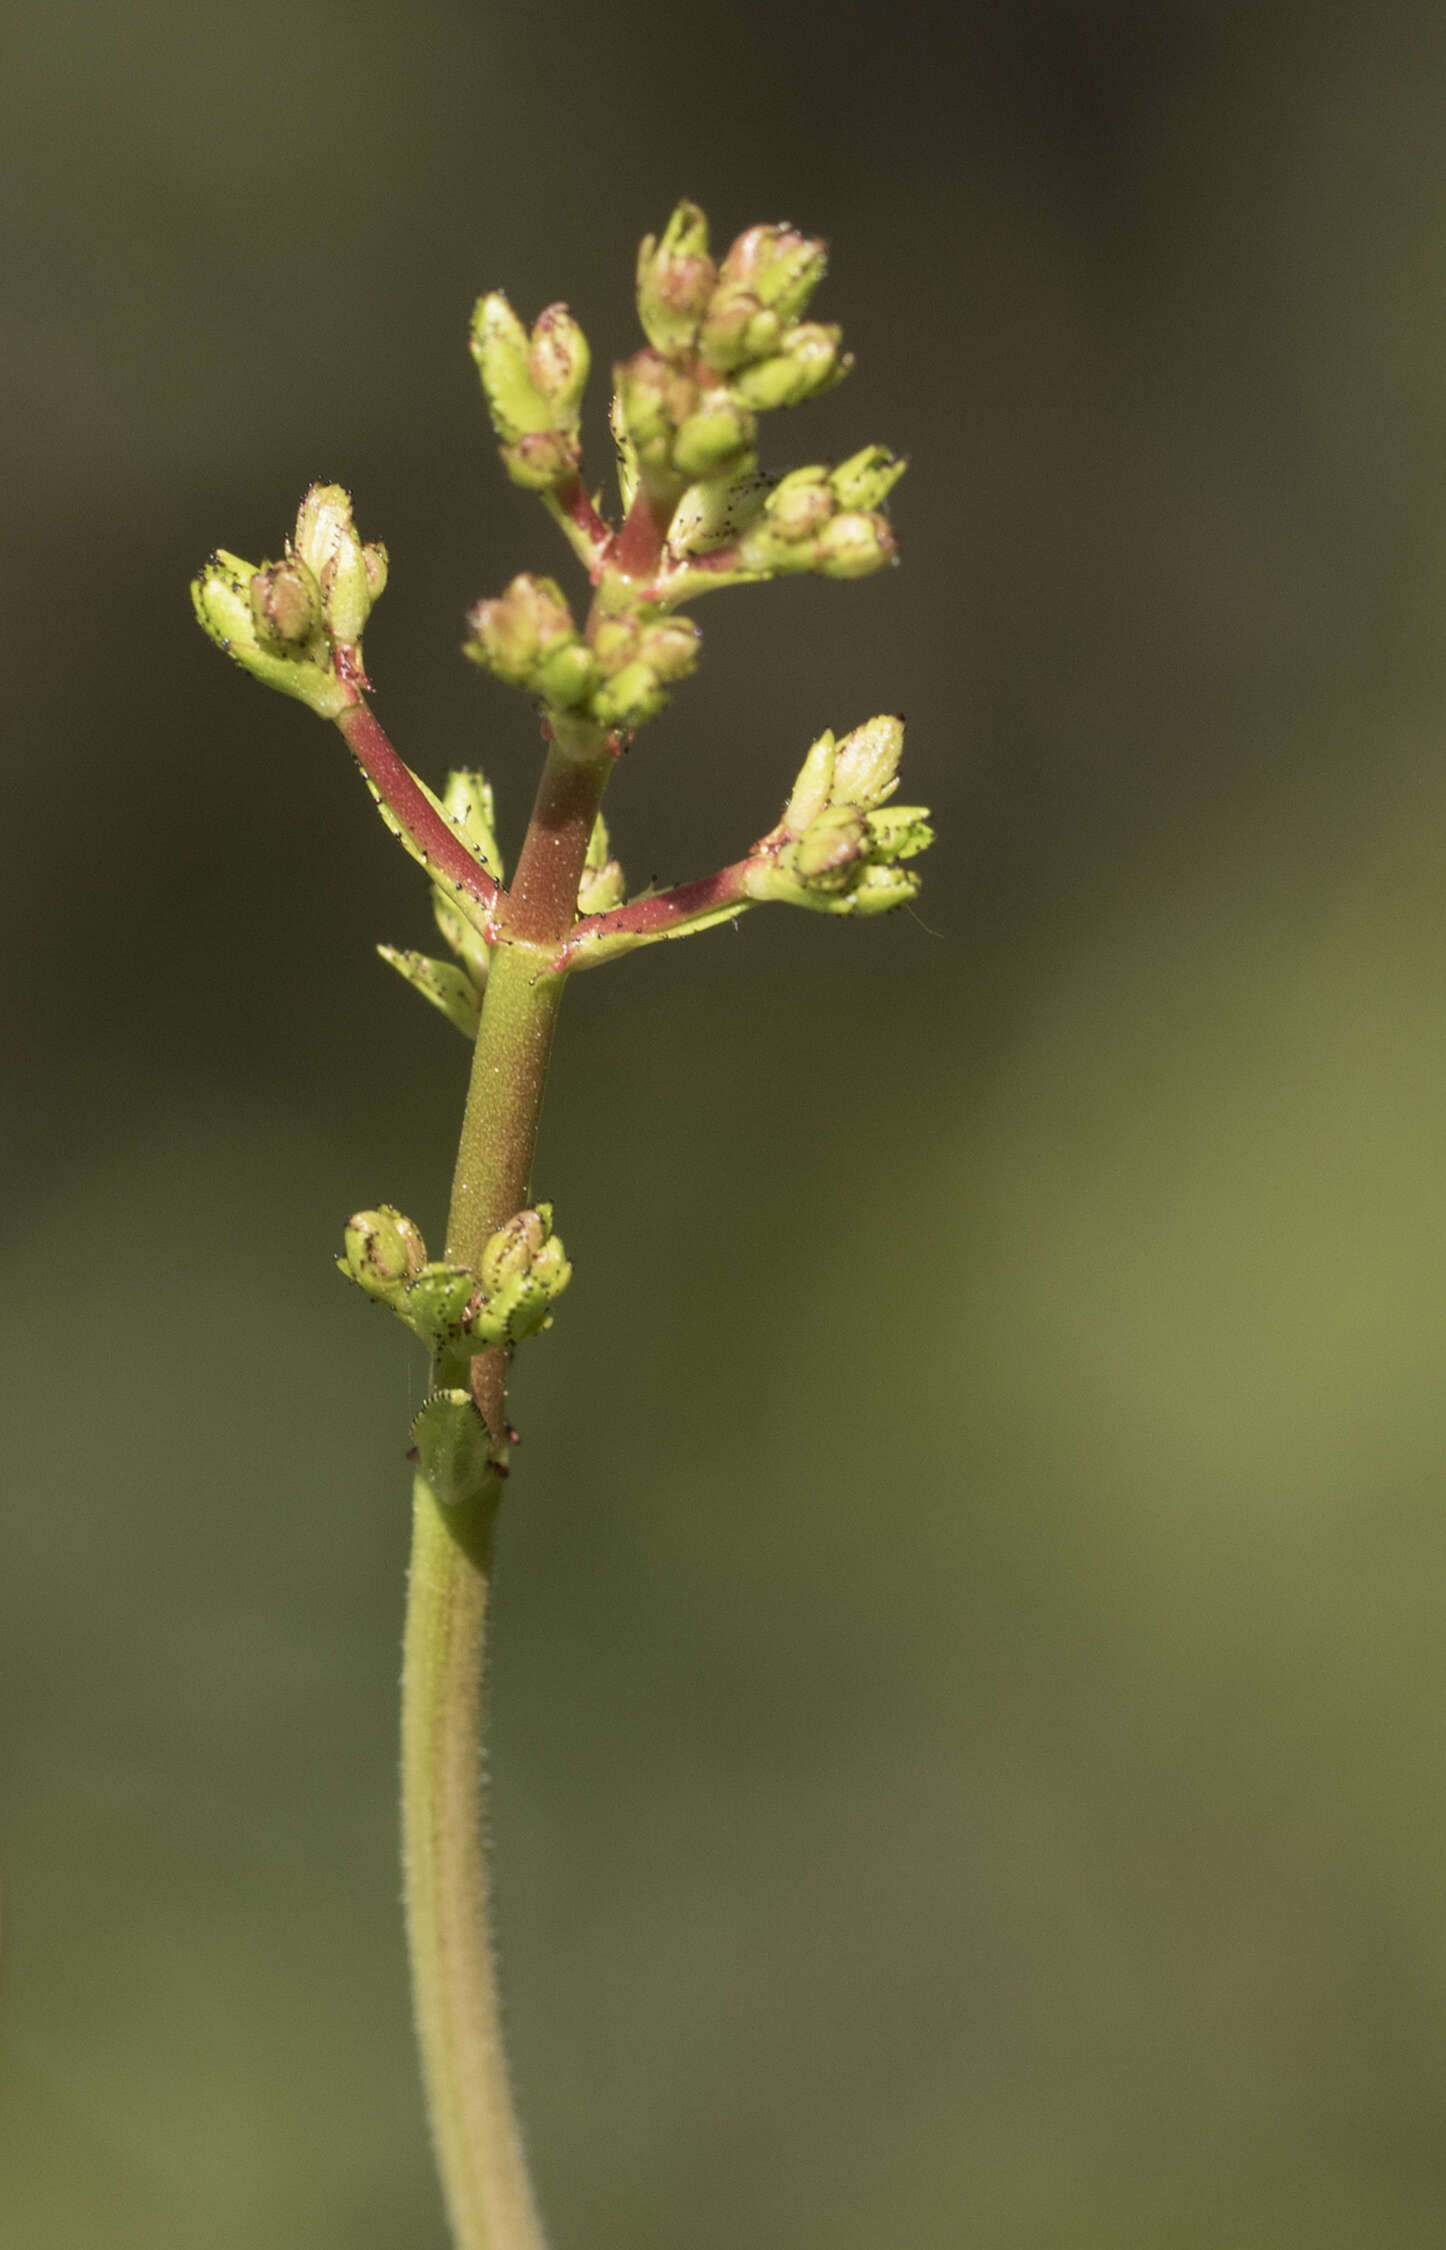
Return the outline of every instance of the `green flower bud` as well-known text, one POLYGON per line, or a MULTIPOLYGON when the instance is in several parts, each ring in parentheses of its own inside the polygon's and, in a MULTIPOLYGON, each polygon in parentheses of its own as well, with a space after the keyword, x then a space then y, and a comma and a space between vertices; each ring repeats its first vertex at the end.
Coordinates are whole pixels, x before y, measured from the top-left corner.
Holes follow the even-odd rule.
POLYGON ((489 1296, 528 1272, 551 1234, 552 1206, 544 1205, 519 1211, 489 1238, 483 1250, 478 1276, 489 1296))
POLYGON ((915 806, 889 806, 868 815, 870 858, 879 864, 891 864, 916 856, 934 842, 934 832, 929 822, 927 808, 915 806))
POLYGON ((624 430, 642 468, 663 469, 669 465, 674 432, 696 404, 696 385, 656 350, 645 349, 615 367, 614 375, 624 430))
POLYGON ((386 571, 385 549, 376 549, 370 561, 355 528, 351 497, 341 486, 316 484, 309 488, 299 507, 293 541, 295 553, 313 572, 318 583, 326 627, 334 641, 351 645, 359 642, 374 600, 373 585, 384 586, 386 571))
POLYGON ((592 630, 592 644, 604 676, 611 677, 636 655, 640 629, 638 618, 632 612, 602 616, 592 630))
POLYGON ((897 539, 882 515, 847 512, 835 516, 820 533, 813 567, 825 576, 841 579, 853 579, 868 575, 896 559, 897 539))
POLYGON ((912 900, 920 890, 920 878, 915 872, 891 865, 866 865, 856 886, 841 903, 840 910, 866 916, 889 911, 912 900))
MULTIPOLYGON (((774 349, 774 340, 765 341, 761 353, 750 341, 765 309, 749 288, 736 286, 720 287, 712 297, 699 332, 698 349, 703 362, 716 372, 728 374, 774 349)), ((764 329, 759 332, 768 337, 771 331, 764 329)))
POLYGON ((514 1342, 549 1325, 551 1301, 565 1289, 572 1273, 560 1240, 552 1231, 552 1206, 546 1204, 516 1213, 484 1246, 478 1278, 486 1301, 475 1319, 474 1332, 496 1331, 491 1340, 514 1342))
POLYGON ((609 835, 604 819, 600 814, 596 819, 590 840, 578 896, 578 912, 585 916, 605 913, 622 903, 625 893, 625 880, 620 863, 610 855, 609 835))
MULTIPOLYGON (((395 1308, 433 1352, 460 1346, 470 1335, 470 1328, 484 1300, 476 1276, 464 1268, 440 1262, 427 1265, 413 1280, 395 1308)), ((469 1346, 473 1350, 484 1348, 482 1342, 469 1346)), ((486 1342, 499 1340, 490 1336, 486 1342)))
POLYGON ((594 695, 591 707, 595 721, 606 729, 632 731, 658 715, 666 705, 668 696, 652 667, 638 659, 625 666, 594 695))
POLYGON ((756 472, 740 477, 721 476, 691 485, 680 501, 669 526, 668 545, 676 557, 707 553, 734 540, 760 517, 770 488, 768 479, 756 472))
POLYGON ((886 447, 871 444, 833 469, 828 480, 840 508, 846 511, 870 513, 879 509, 908 466, 907 459, 894 457, 886 447))
POLYGON ((315 575, 299 556, 289 554, 282 562, 265 565, 250 581, 250 598, 253 615, 260 638, 291 654, 300 649, 318 632, 322 622, 321 594, 315 575))
POLYGON ((706 393, 699 407, 680 424, 672 448, 672 462, 681 474, 691 479, 724 474, 735 476, 745 473, 756 464, 752 448, 756 433, 755 416, 725 389, 706 393))
POLYGON ((720 267, 720 284, 746 286, 761 304, 775 309, 783 321, 795 321, 827 270, 827 245, 821 240, 807 238, 786 224, 754 226, 734 240, 720 267))
POLYGON ((640 247, 637 270, 637 298, 640 321, 650 344, 668 357, 678 357, 692 351, 715 284, 716 270, 709 256, 707 219, 697 205, 684 201, 676 207, 661 238, 647 236, 640 247))
POLYGON ((464 645, 465 654, 510 684, 531 688, 539 663, 556 650, 577 639, 576 628, 562 589, 552 579, 519 573, 501 596, 477 603, 467 615, 472 635, 464 645))
POLYGON ((550 408, 551 419, 547 427, 571 431, 577 428, 580 403, 590 367, 590 352, 585 335, 565 304, 557 303, 545 308, 534 324, 528 344, 527 369, 533 387, 550 408))
POLYGON ((575 709, 593 693, 601 678, 601 669, 594 653, 579 639, 558 648, 539 662, 531 683, 533 692, 554 709, 564 711, 575 709))
POLYGON ((455 1507, 475 1500, 502 1468, 491 1434, 469 1391, 462 1389, 442 1389, 431 1394, 412 1423, 411 1430, 419 1474, 441 1507, 455 1507))
POLYGON ((426 1264, 426 1246, 416 1225, 392 1206, 383 1205, 378 1210, 355 1213, 345 1227, 343 1256, 336 1261, 340 1270, 369 1296, 395 1307, 426 1264))
POLYGON ((661 681, 670 684, 690 675, 696 669, 701 649, 701 633, 694 621, 681 614, 642 624, 637 634, 637 655, 661 681))
POLYGON ((813 539, 836 511, 836 503, 827 471, 821 467, 806 467, 785 476, 768 498, 766 512, 769 533, 787 543, 813 539))
POLYGON ((835 804, 822 812, 800 838, 791 856, 793 870, 804 885, 826 892, 840 892, 850 887, 853 871, 866 857, 870 833, 864 815, 853 805, 835 804))
POLYGON ((580 463, 580 448, 575 436, 562 429, 527 434, 499 451, 510 480, 525 490, 548 491, 577 473, 580 463))
POLYGON ((811 746, 782 817, 780 828, 795 835, 800 834, 817 820, 833 801, 833 780, 836 757, 835 736, 828 729, 811 746))
POLYGON ((841 380, 853 363, 850 356, 842 352, 840 328, 813 323, 794 326, 783 334, 779 354, 742 369, 730 378, 733 395, 760 412, 796 405, 841 380))
POLYGON ((530 433, 549 431, 556 426, 555 408, 534 379, 531 364, 531 339, 501 290, 479 298, 472 317, 468 343, 478 368, 494 429, 509 446, 530 433))
POLYGON ((252 564, 224 550, 217 550, 192 584, 192 600, 199 623, 218 646, 260 682, 299 699, 324 718, 335 718, 353 698, 331 668, 329 653, 289 653, 259 630, 252 598, 252 581, 261 575, 252 564))
POLYGON ((838 743, 835 758, 832 797, 870 810, 882 804, 897 788, 897 771, 904 743, 904 721, 900 718, 882 714, 849 731, 838 743))

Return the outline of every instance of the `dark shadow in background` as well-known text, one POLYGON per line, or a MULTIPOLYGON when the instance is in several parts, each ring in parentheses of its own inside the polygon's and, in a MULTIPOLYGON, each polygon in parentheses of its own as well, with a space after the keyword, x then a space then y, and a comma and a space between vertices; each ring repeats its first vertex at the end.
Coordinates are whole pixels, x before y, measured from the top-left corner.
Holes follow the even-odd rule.
POLYGON ((368 643, 382 714, 423 771, 481 756, 518 834, 536 757, 526 710, 457 659, 461 611, 520 567, 567 569, 538 513, 499 476, 461 337, 472 296, 500 281, 525 311, 566 295, 606 361, 629 347, 632 247, 687 192, 728 232, 785 215, 835 240, 825 304, 859 354, 849 385, 769 432, 778 466, 886 438, 915 457, 896 509, 908 560, 887 582, 739 595, 704 612, 707 667, 618 778, 614 825, 634 879, 701 871, 770 820, 811 732, 903 705, 913 780, 942 827, 919 916, 856 931, 779 915, 583 982, 571 997, 541 1167, 579 1270, 563 1319, 520 1374, 526 1446, 510 1519, 496 1689, 499 1864, 516 2064, 561 2250, 961 2244, 985 2250, 1401 2250, 1442 2240, 1442 1294, 1443 436, 1446 425, 1446 44, 1435 9, 964 8, 946 35, 907 11, 486 10, 265 5, 30 10, 9 51, 6 865, 11 1447, 0 1612, 6 1671, 4 2231, 23 2250, 373 2250, 441 2244, 405 2021, 391 1812, 406 1423, 421 1371, 328 1271, 344 1212, 385 1195, 437 1224, 465 1056, 368 954, 376 938, 425 943, 425 903, 325 732, 223 667, 192 626, 184 583, 211 545, 272 553, 309 478, 344 477, 394 569, 368 643))

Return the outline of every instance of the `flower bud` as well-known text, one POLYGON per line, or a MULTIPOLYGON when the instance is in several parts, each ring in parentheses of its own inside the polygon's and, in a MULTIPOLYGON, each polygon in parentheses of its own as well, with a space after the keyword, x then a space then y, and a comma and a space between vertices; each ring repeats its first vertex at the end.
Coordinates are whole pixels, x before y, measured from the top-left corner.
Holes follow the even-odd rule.
POLYGON ((432 1352, 450 1348, 482 1349, 483 1343, 470 1343, 470 1327, 482 1303, 482 1294, 475 1275, 460 1266, 439 1262, 426 1265, 410 1284, 395 1308, 432 1352))
POLYGON ((528 1271, 550 1235, 551 1206, 518 1212, 489 1238, 484 1248, 479 1266, 479 1278, 490 1296, 528 1271))
POLYGON ((534 324, 528 344, 527 370, 532 385, 551 410, 550 428, 573 431, 578 425, 580 403, 590 367, 590 352, 585 335, 565 304, 559 302, 544 309, 534 324))
POLYGON ((359 641, 373 603, 373 582, 385 583, 386 550, 379 550, 370 563, 355 528, 351 497, 341 486, 316 484, 309 488, 299 507, 293 542, 296 554, 313 572, 318 583, 326 628, 335 641, 351 645, 359 641))
POLYGON ((250 580, 251 609, 260 638, 290 653, 304 647, 323 622, 320 590, 314 574, 298 555, 288 555, 282 562, 265 565, 250 580))
POLYGON ((528 434, 499 450, 509 479, 524 490, 549 491, 577 473, 580 463, 580 447, 574 434, 561 430, 549 430, 528 434))
POLYGON ((676 558, 706 553, 731 542, 761 515, 770 487, 768 478, 755 470, 738 478, 725 476, 703 480, 689 487, 679 502, 668 529, 668 546, 676 558))
POLYGON ((773 536, 790 544, 815 537, 837 510, 827 470, 820 467, 808 467, 789 473, 769 496, 766 507, 767 526, 773 536))
POLYGON ((811 825, 833 801, 833 779, 836 760, 835 736, 827 729, 811 746, 783 814, 780 827, 795 835, 800 834, 811 825))
POLYGON ((678 357, 692 351, 715 284, 716 270, 708 252, 708 228, 705 215, 697 205, 684 201, 676 207, 661 238, 647 236, 640 247, 637 270, 637 298, 640 321, 650 344, 667 357, 678 357))
POLYGON ((479 1280, 485 1301, 474 1316, 473 1333, 497 1341, 514 1342, 549 1325, 551 1301, 565 1289, 572 1273, 560 1240, 552 1231, 552 1206, 545 1204, 520 1212, 489 1238, 480 1260, 479 1280))
POLYGON ((535 382, 530 362, 531 340, 504 293, 496 290, 478 300, 473 313, 469 336, 470 348, 478 369, 495 430, 510 445, 528 434, 554 429, 556 420, 553 406, 535 382))
POLYGON ((252 597, 252 580, 265 575, 253 565, 225 550, 217 550, 192 584, 192 598, 198 622, 215 643, 260 682, 303 701, 320 716, 334 719, 353 698, 331 667, 330 652, 289 651, 260 630, 252 597))
POLYGON ((696 401, 696 387, 659 352, 647 348, 615 367, 614 375, 624 429, 642 467, 655 469, 668 467, 675 429, 690 413, 696 401))
POLYGON ((882 714, 849 731, 837 744, 831 795, 838 801, 852 803, 870 811, 883 803, 897 787, 897 771, 904 743, 904 721, 900 718, 882 714))
POLYGON ((635 614, 625 612, 601 617, 592 629, 592 644, 604 676, 612 677, 636 656, 641 625, 635 614))
POLYGON ((720 267, 720 285, 739 284, 751 291, 761 304, 775 309, 783 321, 795 321, 827 270, 827 246, 822 240, 807 238, 787 224, 754 226, 734 240, 720 267))
MULTIPOLYGON (((698 346, 700 355, 706 365, 717 372, 726 374, 746 365, 751 359, 764 355, 752 347, 750 339, 764 309, 755 295, 747 287, 721 287, 714 293, 700 328, 698 346)), ((772 349, 771 343, 764 343, 763 354, 772 349)))
POLYGON ((339 1269, 369 1296, 396 1307, 409 1285, 426 1266, 426 1246, 416 1225, 392 1206, 383 1205, 378 1210, 355 1213, 345 1227, 343 1256, 337 1261, 339 1269))
POLYGON ((724 474, 732 476, 744 474, 756 464, 752 449, 757 426, 753 414, 726 390, 719 389, 705 394, 699 406, 680 425, 672 446, 673 465, 689 480, 724 474))
POLYGON ((868 814, 870 858, 880 864, 892 864, 915 856, 930 846, 935 838, 925 807, 891 805, 868 814))
POLYGON ((520 573, 501 596, 477 603, 467 615, 472 637, 463 645, 466 654, 510 684, 530 688, 539 662, 577 637, 574 622, 564 595, 553 579, 520 573))
POLYGON ((574 710, 591 695, 599 683, 602 672, 594 652, 578 639, 558 648, 539 662, 531 682, 532 689, 543 701, 558 711, 574 710))
POLYGON ((847 911, 866 916, 888 911, 907 903, 919 893, 921 879, 916 872, 893 865, 871 865, 865 867, 857 884, 843 903, 847 911))
POLYGON ((782 335, 780 353, 739 370, 730 380, 734 395, 759 412, 799 404, 841 380, 853 363, 850 356, 842 352, 840 328, 811 322, 790 328, 782 335))
POLYGON ((661 682, 672 684, 688 676, 696 669, 701 649, 701 632, 692 619, 677 615, 642 625, 637 638, 637 654, 661 682))
POLYGON ((836 804, 825 810, 800 838, 792 854, 792 867, 803 885, 826 892, 841 892, 849 887, 854 867, 866 857, 869 831, 863 814, 853 805, 836 804))
POLYGON ((833 469, 828 480, 840 508, 845 511, 870 513, 879 509, 908 466, 907 460, 893 456, 886 447, 871 444, 833 469))
POLYGON ((648 664, 635 660, 625 666, 594 695, 591 707, 596 723, 609 730, 632 731, 658 715, 666 705, 668 697, 657 675, 648 664))
POLYGON ((835 516, 819 534, 817 558, 812 566, 824 576, 841 579, 853 579, 868 575, 896 559, 898 541, 882 515, 847 512, 835 516))

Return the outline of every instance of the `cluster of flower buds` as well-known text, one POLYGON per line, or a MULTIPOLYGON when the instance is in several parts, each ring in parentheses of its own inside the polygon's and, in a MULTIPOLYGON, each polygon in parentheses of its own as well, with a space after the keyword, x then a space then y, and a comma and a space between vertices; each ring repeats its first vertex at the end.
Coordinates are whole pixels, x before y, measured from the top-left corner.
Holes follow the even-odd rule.
POLYGON ((676 208, 661 238, 647 237, 640 248, 637 276, 638 313, 651 347, 664 358, 724 379, 738 404, 759 412, 795 404, 839 380, 850 364, 835 326, 799 320, 827 267, 826 245, 785 225, 758 225, 738 236, 718 266, 710 256, 707 218, 697 206, 685 201, 676 208))
POLYGON ((476 604, 467 618, 471 629, 464 653, 503 680, 537 696, 554 710, 580 714, 609 731, 634 729, 663 709, 669 688, 696 668, 701 635, 690 619, 666 616, 634 606, 601 615, 587 640, 579 632, 561 588, 552 579, 523 573, 514 579, 502 595, 476 604))
POLYGON ((908 465, 881 446, 868 446, 832 470, 822 466, 805 467, 788 474, 768 493, 758 514, 737 539, 733 550, 739 568, 751 574, 779 575, 807 571, 845 580, 870 574, 895 558, 898 541, 880 507, 908 465))
POLYGON ((687 481, 745 478, 756 468, 757 414, 800 403, 841 379, 850 365, 837 327, 798 318, 826 269, 826 246, 786 226, 756 226, 737 238, 719 265, 710 257, 707 219, 696 204, 679 204, 661 237, 647 237, 641 247, 637 276, 638 309, 649 346, 616 368, 616 430, 628 475, 687 481))
POLYGON ((748 897, 800 905, 835 914, 870 914, 888 910, 916 895, 919 876, 899 864, 924 850, 932 840, 926 808, 891 805, 903 743, 903 720, 880 715, 838 740, 828 731, 812 745, 779 824, 756 848, 746 881, 748 897))
POLYGON ((191 586, 197 618, 213 640, 258 680, 302 700, 323 717, 334 718, 354 700, 356 685, 365 679, 359 643, 372 606, 386 585, 387 555, 381 543, 363 543, 355 528, 350 497, 340 486, 316 484, 305 493, 282 560, 257 567, 223 549, 215 552, 191 586))
POLYGON ((339 1270, 375 1301, 385 1304, 415 1332, 434 1355, 469 1356, 491 1346, 514 1343, 551 1325, 551 1304, 567 1285, 572 1273, 560 1239, 552 1231, 552 1206, 544 1204, 518 1212, 488 1239, 476 1273, 459 1266, 427 1260, 425 1244, 415 1224, 389 1205, 355 1214, 347 1224, 339 1270))
POLYGON ((477 301, 469 338, 495 430, 502 441, 501 456, 511 480, 527 489, 548 492, 576 475, 580 457, 578 433, 581 402, 591 358, 586 338, 564 303, 550 305, 527 331, 501 291, 494 291, 477 301))

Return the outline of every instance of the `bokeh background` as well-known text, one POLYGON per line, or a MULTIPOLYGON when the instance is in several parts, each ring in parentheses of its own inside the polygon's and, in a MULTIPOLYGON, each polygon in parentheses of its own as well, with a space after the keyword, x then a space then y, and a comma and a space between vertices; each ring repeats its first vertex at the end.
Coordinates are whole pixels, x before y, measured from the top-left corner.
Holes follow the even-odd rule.
POLYGON ((426 943, 426 903, 328 734, 224 665, 191 624, 185 581, 212 545, 273 553, 308 479, 343 478, 394 567, 367 645, 384 720, 424 772, 482 759, 516 842, 537 759, 526 707, 458 660, 461 611, 520 567, 570 569, 534 504, 501 480, 462 338, 478 290, 573 303, 602 363, 630 345, 633 245, 686 192, 732 231, 785 216, 835 241, 824 302, 859 354, 850 383, 768 433, 778 467, 885 438, 915 457, 896 504, 906 566, 864 586, 796 585, 704 605, 708 662, 621 773, 610 809, 632 875, 676 880, 730 855, 772 817, 812 731, 903 708, 913 786, 941 823, 920 911, 858 929, 778 913, 581 981, 569 997, 537 1185, 556 1200, 578 1277, 554 1331, 520 1366, 523 1451, 505 1517, 492 1753, 498 1883, 515 2067, 557 2249, 1412 2250, 1446 2240, 1443 1717, 1446 824, 1446 24, 1435 6, 963 5, 945 29, 911 8, 593 6, 28 2, 7 31, 5 880, 3 1750, 0 2231, 22 2250, 441 2250, 398 1941, 393 1801, 407 1425, 422 1369, 330 1270, 344 1213, 383 1196, 439 1225, 466 1055, 369 952, 375 939, 426 943))

